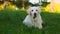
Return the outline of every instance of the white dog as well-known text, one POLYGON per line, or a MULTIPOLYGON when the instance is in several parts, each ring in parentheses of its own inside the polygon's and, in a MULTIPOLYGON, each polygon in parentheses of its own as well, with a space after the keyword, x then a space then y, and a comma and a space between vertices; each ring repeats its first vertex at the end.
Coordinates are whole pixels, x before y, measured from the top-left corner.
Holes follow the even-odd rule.
POLYGON ((27 11, 28 14, 23 22, 23 23, 29 27, 33 26, 34 27, 38 27, 36 28, 42 29, 42 20, 40 15, 41 11, 42 10, 38 7, 34 6, 35 7, 30 7, 27 11))

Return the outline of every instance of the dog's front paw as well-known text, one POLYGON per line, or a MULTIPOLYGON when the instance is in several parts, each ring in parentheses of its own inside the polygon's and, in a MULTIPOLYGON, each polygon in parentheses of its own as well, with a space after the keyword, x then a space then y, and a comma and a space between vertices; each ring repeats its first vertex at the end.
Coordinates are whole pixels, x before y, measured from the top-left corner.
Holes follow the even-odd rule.
POLYGON ((37 28, 42 29, 42 25, 41 25, 37 28))

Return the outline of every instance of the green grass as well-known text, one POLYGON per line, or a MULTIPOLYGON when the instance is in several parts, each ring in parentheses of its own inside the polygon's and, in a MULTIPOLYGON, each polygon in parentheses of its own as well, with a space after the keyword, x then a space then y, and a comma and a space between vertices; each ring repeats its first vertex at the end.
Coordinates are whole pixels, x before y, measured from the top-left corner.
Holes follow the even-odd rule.
POLYGON ((4 10, 0 11, 0 34, 60 34, 60 14, 55 14, 57 13, 53 14, 55 13, 50 13, 42 12, 41 15, 44 23, 43 24, 43 29, 40 30, 40 29, 32 27, 33 28, 29 28, 22 23, 22 22, 26 16, 27 15, 26 11, 18 10, 19 11, 13 10, 7 10, 3 11, 4 10))

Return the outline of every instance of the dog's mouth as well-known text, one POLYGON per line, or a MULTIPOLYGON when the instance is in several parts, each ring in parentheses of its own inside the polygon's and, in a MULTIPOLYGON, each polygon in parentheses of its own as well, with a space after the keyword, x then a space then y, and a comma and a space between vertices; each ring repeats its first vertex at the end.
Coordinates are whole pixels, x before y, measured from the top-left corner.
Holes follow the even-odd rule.
POLYGON ((34 18, 33 16, 34 20, 37 16, 36 13, 34 13, 34 18))

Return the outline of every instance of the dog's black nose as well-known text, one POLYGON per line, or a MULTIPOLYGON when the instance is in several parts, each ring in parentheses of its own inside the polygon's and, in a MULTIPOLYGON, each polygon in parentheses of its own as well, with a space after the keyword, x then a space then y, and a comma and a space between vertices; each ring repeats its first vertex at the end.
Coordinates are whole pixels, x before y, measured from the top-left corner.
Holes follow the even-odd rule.
POLYGON ((36 13, 34 13, 34 17, 32 18, 36 18, 36 13))
POLYGON ((34 16, 36 16, 36 13, 34 13, 34 16))

